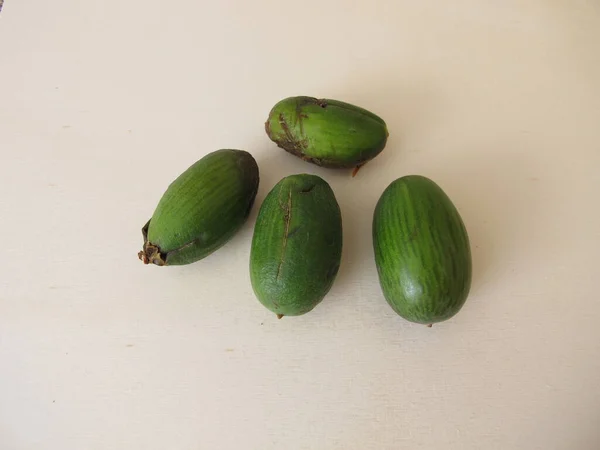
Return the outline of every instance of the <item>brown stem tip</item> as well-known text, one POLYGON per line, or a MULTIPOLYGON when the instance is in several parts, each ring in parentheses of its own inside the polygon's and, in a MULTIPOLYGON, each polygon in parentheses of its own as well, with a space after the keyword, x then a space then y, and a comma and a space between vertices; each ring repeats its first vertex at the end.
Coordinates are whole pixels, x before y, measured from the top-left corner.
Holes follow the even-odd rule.
POLYGON ((364 163, 362 164, 360 164, 355 167, 352 173, 352 177, 355 177, 360 169, 362 166, 363 168, 364 163))
POLYGON ((427 327, 430 328, 434 325, 432 324, 428 324, 427 327))
POLYGON ((138 257, 144 264, 148 264, 149 262, 146 256, 144 251, 140 251, 139 253, 138 251, 138 257))
POLYGON ((138 258, 145 264, 149 264, 151 263, 160 266, 166 265, 165 256, 161 253, 160 248, 147 242, 144 245, 143 250, 138 253, 138 258))
POLYGON ((277 319, 281 319, 285 316, 282 314, 278 314, 276 315, 277 319))

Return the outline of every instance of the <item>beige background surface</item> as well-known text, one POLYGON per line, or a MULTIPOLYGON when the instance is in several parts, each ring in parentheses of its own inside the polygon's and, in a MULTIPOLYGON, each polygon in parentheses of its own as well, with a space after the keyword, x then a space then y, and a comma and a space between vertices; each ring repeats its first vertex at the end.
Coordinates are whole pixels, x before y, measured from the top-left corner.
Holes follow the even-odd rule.
POLYGON ((1 450, 317 449, 600 450, 600 296, 597 289, 600 246, 600 3, 593 1, 269 1, 154 1, 8 0, 0 17, 0 237, 0 446, 1 450), (206 153, 223 147, 244 148, 256 155, 262 173, 257 205, 282 176, 300 172, 317 173, 331 183, 341 204, 345 230, 343 264, 331 294, 310 315, 278 321, 253 298, 248 273, 249 246, 257 207, 243 230, 219 252, 194 265, 178 268, 145 267, 135 258, 143 240, 140 231, 169 181, 206 153), (378 286, 370 238, 371 218, 377 197, 393 179, 414 172, 436 179, 459 207, 471 235, 475 267, 472 295, 458 317, 430 329, 405 322, 386 305, 378 286), (301 94, 347 100, 379 113, 388 123, 391 135, 386 150, 354 178, 301 162, 277 149, 264 134, 263 123, 271 106, 282 97, 301 94))

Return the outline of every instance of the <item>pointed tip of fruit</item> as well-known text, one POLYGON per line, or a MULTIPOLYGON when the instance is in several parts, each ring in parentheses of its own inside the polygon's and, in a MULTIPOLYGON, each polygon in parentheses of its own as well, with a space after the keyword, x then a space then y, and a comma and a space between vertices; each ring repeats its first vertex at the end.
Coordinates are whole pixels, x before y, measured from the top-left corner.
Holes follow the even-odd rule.
POLYGON ((277 314, 276 317, 277 315, 277 319, 281 319, 285 316, 282 314, 277 314))
POLYGON ((431 323, 426 325, 428 328, 432 328, 433 324, 431 323))

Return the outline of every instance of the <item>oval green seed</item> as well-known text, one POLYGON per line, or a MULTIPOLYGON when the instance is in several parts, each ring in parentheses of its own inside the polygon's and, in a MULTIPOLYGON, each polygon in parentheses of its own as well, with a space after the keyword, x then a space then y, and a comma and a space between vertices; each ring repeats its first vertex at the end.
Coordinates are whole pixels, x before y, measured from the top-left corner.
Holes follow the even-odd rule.
POLYGON ((379 279, 386 300, 396 313, 409 321, 428 325, 446 320, 458 313, 466 301, 471 286, 472 266, 469 238, 466 229, 457 209, 441 188, 431 180, 422 176, 412 175, 400 178, 389 185, 378 201, 373 218, 373 244, 379 279))
POLYGON ((267 308, 279 316, 295 316, 307 313, 320 303, 332 286, 339 270, 342 248, 342 226, 340 209, 332 189, 324 180, 317 176, 305 174, 288 176, 280 181, 267 196, 259 212, 252 241, 250 261, 250 273, 253 289, 259 301, 267 308))
POLYGON ((253 205, 259 184, 259 173, 257 163, 249 153, 241 150, 223 149, 208 154, 190 167, 171 183, 159 202, 152 217, 143 229, 144 241, 143 250, 137 255, 145 264, 152 263, 160 266, 189 264, 208 256, 227 242, 245 222, 253 205))
POLYGON ((385 122, 378 116, 360 107, 336 100, 300 96, 283 99, 273 107, 265 124, 266 131, 270 139, 283 149, 305 160, 324 167, 341 168, 358 168, 378 155, 385 147, 389 133, 385 122))

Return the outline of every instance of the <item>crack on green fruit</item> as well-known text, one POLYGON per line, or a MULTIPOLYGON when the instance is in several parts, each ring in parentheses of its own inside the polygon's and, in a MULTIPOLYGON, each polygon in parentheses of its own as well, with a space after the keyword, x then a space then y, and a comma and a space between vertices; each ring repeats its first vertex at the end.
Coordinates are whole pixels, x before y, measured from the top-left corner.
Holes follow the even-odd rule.
POLYGON ((307 139, 300 140, 296 138, 292 132, 286 119, 283 113, 280 113, 278 119, 284 134, 283 138, 280 134, 279 139, 275 140, 275 141, 280 147, 293 154, 297 156, 304 157, 304 151, 308 145, 307 139))
POLYGON ((206 240, 205 237, 206 233, 202 233, 199 237, 194 239, 188 243, 185 244, 173 250, 166 253, 165 256, 165 265, 167 259, 170 255, 174 255, 190 247, 194 246, 200 242, 204 240, 206 240))
POLYGON ((294 138, 290 130, 284 115, 282 114, 284 113, 280 113, 279 116, 279 122, 285 134, 288 141, 294 141, 294 138))
POLYGON ((300 133, 302 137, 306 139, 304 131, 304 120, 302 119, 308 119, 309 116, 308 115, 301 112, 299 112, 296 117, 300 128, 300 133))
POLYGON ((313 184, 309 186, 304 188, 299 192, 300 194, 307 193, 311 192, 316 186, 316 184, 313 184))
POLYGON ((325 99, 320 99, 313 97, 303 97, 301 98, 300 98, 297 104, 297 108, 306 105, 315 104, 320 107, 325 109, 328 105, 328 101, 325 99))
POLYGON ((334 162, 324 159, 309 156, 304 153, 308 146, 308 139, 306 138, 300 140, 295 138, 283 113, 279 113, 279 123, 283 131, 283 136, 280 134, 276 137, 270 137, 278 146, 293 155, 298 157, 307 162, 315 164, 323 167, 340 168, 339 163, 334 162))
POLYGON ((300 133, 303 138, 305 138, 304 131, 304 123, 303 119, 308 119, 309 116, 302 111, 302 106, 304 105, 299 102, 296 102, 296 112, 294 125, 298 124, 300 129, 300 133))
POLYGON ((288 196, 287 208, 284 215, 285 228, 282 245, 282 251, 280 260, 277 271, 276 280, 279 280, 281 269, 284 262, 287 244, 289 236, 289 229, 291 221, 292 211, 292 191, 290 188, 288 196))

